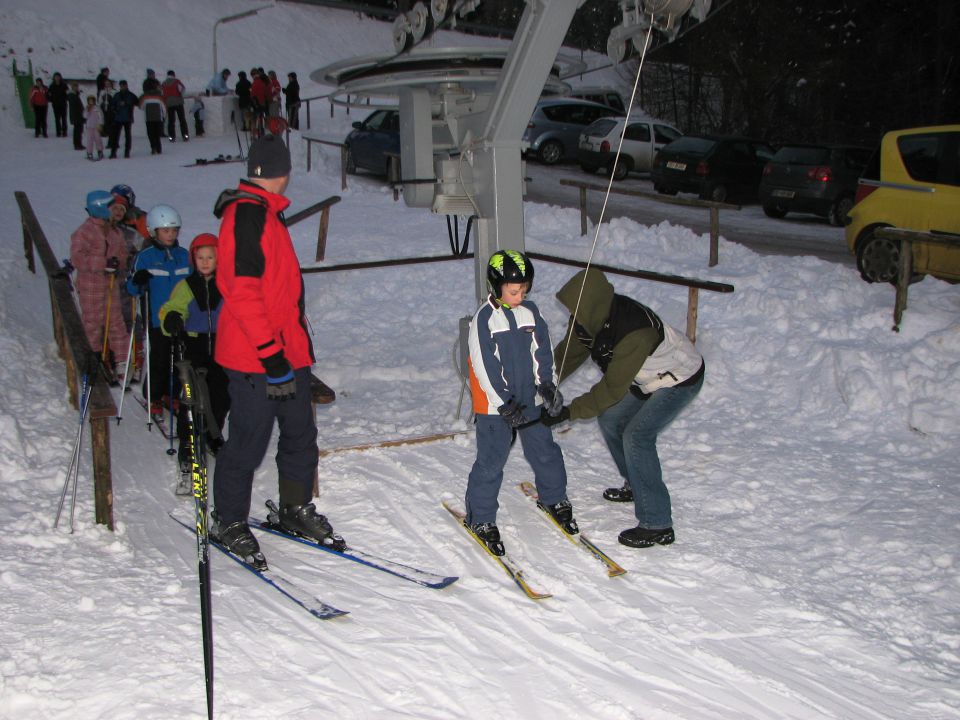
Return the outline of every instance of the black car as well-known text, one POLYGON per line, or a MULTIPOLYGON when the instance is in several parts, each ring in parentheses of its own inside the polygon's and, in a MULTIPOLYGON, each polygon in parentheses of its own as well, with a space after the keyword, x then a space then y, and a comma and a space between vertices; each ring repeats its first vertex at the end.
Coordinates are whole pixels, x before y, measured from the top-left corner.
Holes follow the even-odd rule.
POLYGON ((841 226, 848 212, 853 206, 859 177, 870 157, 870 151, 861 147, 794 144, 781 147, 764 169, 759 190, 760 201, 767 216, 780 219, 790 212, 811 213, 828 219, 832 225, 841 226))
POLYGON ((688 135, 677 139, 662 148, 655 159, 651 173, 654 189, 661 193, 675 194, 679 191, 697 193, 701 199, 723 202, 733 198, 755 199, 764 165, 774 156, 774 149, 764 142, 748 138, 710 135, 688 135))
POLYGON ((399 112, 391 109, 381 109, 371 113, 363 122, 353 122, 353 130, 349 133, 344 142, 347 148, 347 172, 354 173, 360 168, 383 176, 389 176, 389 164, 395 161, 390 157, 400 155, 400 131, 399 112))

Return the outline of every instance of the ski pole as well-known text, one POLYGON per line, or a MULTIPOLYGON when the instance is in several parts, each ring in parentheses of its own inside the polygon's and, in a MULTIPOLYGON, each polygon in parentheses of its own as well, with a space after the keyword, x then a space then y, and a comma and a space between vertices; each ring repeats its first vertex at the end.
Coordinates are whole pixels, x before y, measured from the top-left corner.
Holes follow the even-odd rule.
POLYGON ((196 519, 196 531, 202 636, 208 720, 212 720, 214 703, 214 653, 212 615, 212 601, 209 556, 208 497, 204 419, 205 407, 209 404, 203 370, 194 370, 189 360, 182 359, 182 352, 176 364, 179 373, 189 433, 196 519))
POLYGON ((151 356, 150 334, 151 326, 151 316, 149 294, 149 288, 144 292, 145 300, 145 317, 143 321, 144 327, 145 343, 144 350, 145 354, 146 386, 147 420, 148 432, 152 430, 152 415, 151 411, 152 407, 151 398, 152 389, 150 355, 151 356))
POLYGON ((166 453, 173 456, 176 452, 173 447, 174 427, 174 385, 175 341, 172 337, 170 340, 169 367, 168 397, 169 419, 169 446, 166 453))
POLYGON ((70 520, 70 532, 73 533, 74 527, 75 508, 83 433, 84 426, 88 411, 89 403, 98 370, 95 356, 88 358, 88 367, 84 377, 81 398, 80 417, 78 431, 71 462, 67 472, 55 520, 54 527, 58 527, 68 487, 70 486, 72 476, 72 494, 70 520))
POLYGON ((108 289, 102 347, 101 359, 105 367, 108 360, 108 352, 109 348, 108 341, 110 317, 114 286, 116 277, 116 273, 111 273, 108 289))
POLYGON ((132 357, 134 352, 134 338, 136 333, 137 311, 137 298, 131 298, 132 304, 132 319, 127 357, 123 379, 120 404, 118 409, 117 424, 122 420, 122 411, 125 395, 127 390, 132 357))

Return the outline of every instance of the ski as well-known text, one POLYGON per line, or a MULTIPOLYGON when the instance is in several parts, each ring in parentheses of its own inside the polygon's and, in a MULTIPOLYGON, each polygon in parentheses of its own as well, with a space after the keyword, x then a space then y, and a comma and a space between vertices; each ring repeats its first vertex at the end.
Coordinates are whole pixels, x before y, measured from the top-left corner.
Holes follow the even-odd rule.
POLYGON ((583 549, 602 562, 606 566, 608 577, 615 577, 628 572, 620 566, 600 549, 581 532, 575 535, 568 534, 558 522, 545 510, 539 504, 537 491, 533 484, 528 481, 524 481, 519 484, 521 491, 535 502, 537 508, 549 522, 563 534, 570 541, 583 549))
POLYGON ((196 158, 194 163, 183 165, 183 167, 193 167, 229 163, 243 162, 246 158, 219 155, 217 157, 208 159, 206 158, 196 158))
MULTIPOLYGON (((348 614, 348 611, 341 610, 318 599, 297 585, 275 569, 259 569, 230 552, 227 548, 211 536, 208 542, 234 561, 283 595, 318 619, 330 619, 348 614)), ((190 533, 195 534, 196 529, 169 512, 170 517, 190 533)))
POLYGON ((443 589, 460 579, 456 576, 445 576, 400 563, 348 547, 341 551, 321 544, 312 539, 288 532, 276 522, 271 520, 268 514, 268 520, 250 516, 249 521, 250 525, 260 528, 272 534, 292 540, 331 554, 366 566, 431 589, 443 589))
POLYGON ((461 527, 511 578, 530 599, 539 600, 550 598, 551 594, 537 591, 528 583, 521 569, 506 555, 500 556, 493 554, 482 540, 474 534, 466 522, 466 517, 463 511, 450 505, 447 501, 443 501, 442 505, 457 521, 461 527))
MULTIPOLYGON (((165 439, 171 440, 171 432, 169 427, 165 418, 166 412, 160 415, 156 415, 149 412, 146 401, 138 392, 133 395, 138 403, 149 416, 151 421, 159 430, 165 439)), ((172 437, 176 439, 176 433, 172 437)))

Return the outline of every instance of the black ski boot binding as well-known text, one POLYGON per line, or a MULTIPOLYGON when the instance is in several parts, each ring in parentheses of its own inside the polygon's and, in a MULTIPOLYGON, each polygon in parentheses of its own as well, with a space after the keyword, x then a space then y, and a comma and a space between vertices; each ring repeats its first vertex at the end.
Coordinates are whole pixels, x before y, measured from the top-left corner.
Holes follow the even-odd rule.
POLYGON ((579 533, 579 529, 576 521, 573 516, 572 506, 569 500, 564 499, 556 504, 548 505, 538 502, 539 507, 547 512, 567 534, 574 535, 579 533))
POLYGON ((342 537, 334 533, 331 525, 325 516, 316 512, 316 506, 312 503, 302 505, 296 505, 282 504, 275 520, 282 530, 291 534, 304 537, 315 541, 321 545, 340 552, 346 551, 346 544, 342 537))
POLYGON ((258 570, 263 571, 269 569, 264 556, 261 552, 258 541, 251 531, 246 521, 241 520, 223 527, 215 512, 211 514, 214 521, 210 529, 211 537, 224 546, 227 550, 258 570))
POLYGON ((500 537, 499 531, 497 527, 494 523, 476 523, 468 526, 474 535, 482 541, 493 555, 497 556, 501 556, 505 555, 505 549, 500 537))

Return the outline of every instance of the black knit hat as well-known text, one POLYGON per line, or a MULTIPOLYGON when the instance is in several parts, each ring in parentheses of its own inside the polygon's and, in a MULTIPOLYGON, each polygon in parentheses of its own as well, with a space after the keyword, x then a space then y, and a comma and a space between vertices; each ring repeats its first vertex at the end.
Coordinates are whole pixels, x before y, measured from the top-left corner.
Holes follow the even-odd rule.
POLYGON ((292 165, 289 151, 281 138, 268 134, 252 142, 249 150, 248 161, 248 177, 253 178, 277 178, 284 177, 290 174, 292 165))

